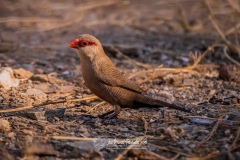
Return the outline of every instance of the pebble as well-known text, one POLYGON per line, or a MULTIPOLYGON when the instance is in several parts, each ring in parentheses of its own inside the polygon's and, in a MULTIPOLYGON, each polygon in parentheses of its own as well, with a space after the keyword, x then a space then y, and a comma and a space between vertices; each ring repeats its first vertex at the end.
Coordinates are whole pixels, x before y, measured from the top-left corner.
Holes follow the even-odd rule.
POLYGON ((198 124, 209 125, 210 125, 214 122, 212 120, 199 118, 192 118, 191 121, 198 124))
POLYGON ((4 67, 6 68, 1 68, 0 71, 0 86, 1 86, 7 90, 8 90, 12 87, 18 87, 19 83, 19 79, 17 79, 14 77, 12 68, 8 67, 4 67))
POLYGON ((11 128, 9 122, 7 120, 1 119, 0 120, 0 131, 6 131, 6 132, 10 131, 11 128))
POLYGON ((25 134, 32 136, 33 134, 33 132, 29 130, 24 129, 21 131, 25 134))
POLYGON ((26 135, 25 140, 26 145, 27 144, 31 144, 33 140, 33 136, 29 135, 26 135))
POLYGON ((13 132, 9 132, 7 135, 7 137, 11 139, 15 138, 15 135, 17 135, 13 132))
POLYGON ((15 77, 19 78, 20 79, 28 79, 33 76, 33 73, 22 68, 18 68, 20 69, 14 69, 14 73, 15 77))
POLYGON ((123 132, 128 132, 129 130, 129 129, 125 127, 126 128, 120 128, 119 132, 120 131, 123 132))
POLYGON ((228 128, 227 130, 224 131, 226 132, 224 132, 226 136, 228 136, 232 133, 231 132, 228 128))
POLYGON ((47 98, 47 95, 42 91, 38 89, 33 88, 31 89, 27 89, 26 94, 30 96, 37 96, 39 98, 47 98))

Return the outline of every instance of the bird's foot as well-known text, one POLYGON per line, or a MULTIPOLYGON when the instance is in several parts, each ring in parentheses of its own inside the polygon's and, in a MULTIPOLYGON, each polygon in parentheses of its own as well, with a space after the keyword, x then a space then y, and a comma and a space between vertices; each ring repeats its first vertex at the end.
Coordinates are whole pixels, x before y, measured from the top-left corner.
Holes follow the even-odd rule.
POLYGON ((103 114, 97 116, 102 119, 103 119, 107 116, 115 112, 116 111, 113 110, 109 111, 103 114))
POLYGON ((116 110, 112 110, 110 111, 109 111, 103 114, 98 116, 98 117, 102 119, 101 122, 102 123, 107 122, 105 121, 109 120, 113 118, 116 118, 118 115, 119 114, 114 111, 116 110))
POLYGON ((118 114, 116 112, 112 112, 114 113, 110 115, 109 116, 102 119, 101 122, 104 123, 108 120, 115 118, 117 118, 118 114))
POLYGON ((109 111, 103 114, 98 116, 98 117, 102 119, 101 123, 102 122, 103 123, 107 120, 109 120, 113 118, 116 118, 121 111, 121 107, 119 106, 115 106, 114 110, 109 111))

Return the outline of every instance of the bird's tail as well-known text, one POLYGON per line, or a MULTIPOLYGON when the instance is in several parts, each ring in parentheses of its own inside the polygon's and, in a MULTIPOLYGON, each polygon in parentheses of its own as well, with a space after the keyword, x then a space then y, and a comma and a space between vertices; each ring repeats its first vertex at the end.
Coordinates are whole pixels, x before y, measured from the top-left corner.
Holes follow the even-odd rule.
POLYGON ((167 107, 182 111, 187 112, 189 112, 190 114, 191 110, 189 109, 188 109, 178 106, 174 104, 170 104, 170 103, 155 99, 154 99, 147 97, 144 96, 140 98, 139 97, 140 101, 135 101, 133 105, 133 108, 144 108, 142 107, 154 108, 167 107))

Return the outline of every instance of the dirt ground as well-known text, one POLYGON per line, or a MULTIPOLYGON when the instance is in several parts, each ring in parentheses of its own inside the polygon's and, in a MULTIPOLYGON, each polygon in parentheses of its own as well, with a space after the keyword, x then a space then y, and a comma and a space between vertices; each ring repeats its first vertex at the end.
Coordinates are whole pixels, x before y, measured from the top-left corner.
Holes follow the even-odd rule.
POLYGON ((15 79, 20 81, 19 86, 8 89, 0 86, 0 160, 7 160, 16 159, 20 160, 103 159, 169 159, 205 160, 210 159, 221 160, 230 159, 235 160, 240 159, 240 66, 240 41, 240 2, 236 0, 208 0, 204 1, 178 0, 153 0, 149 1, 137 0, 90 1, 82 0, 45 0, 39 1, 17 0, 2 0, 0 7, 0 69, 7 67, 12 68, 15 79), (80 70, 80 61, 73 49, 68 48, 68 43, 78 35, 86 33, 92 34, 101 41, 106 53, 121 71, 147 91, 149 96, 171 102, 192 110, 190 114, 164 107, 158 109, 144 108, 136 110, 132 109, 124 109, 118 117, 104 122, 97 116, 113 108, 112 106, 93 96, 91 92, 85 87, 80 70))

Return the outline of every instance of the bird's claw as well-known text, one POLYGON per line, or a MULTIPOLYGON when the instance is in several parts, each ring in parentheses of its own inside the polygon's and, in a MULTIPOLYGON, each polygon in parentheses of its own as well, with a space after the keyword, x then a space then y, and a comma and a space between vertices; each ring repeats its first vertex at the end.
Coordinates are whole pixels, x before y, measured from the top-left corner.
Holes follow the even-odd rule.
POLYGON ((107 116, 115 112, 116 111, 113 110, 109 111, 103 114, 97 116, 102 119, 103 119, 107 116))
POLYGON ((102 123, 106 122, 106 121, 116 117, 118 116, 118 113, 115 112, 115 110, 110 110, 112 111, 109 111, 103 114, 98 116, 98 117, 102 119, 101 122, 102 123))
POLYGON ((113 118, 115 118, 119 115, 118 114, 114 112, 114 113, 107 117, 102 119, 101 122, 102 123, 107 122, 105 121, 109 120, 113 118))

